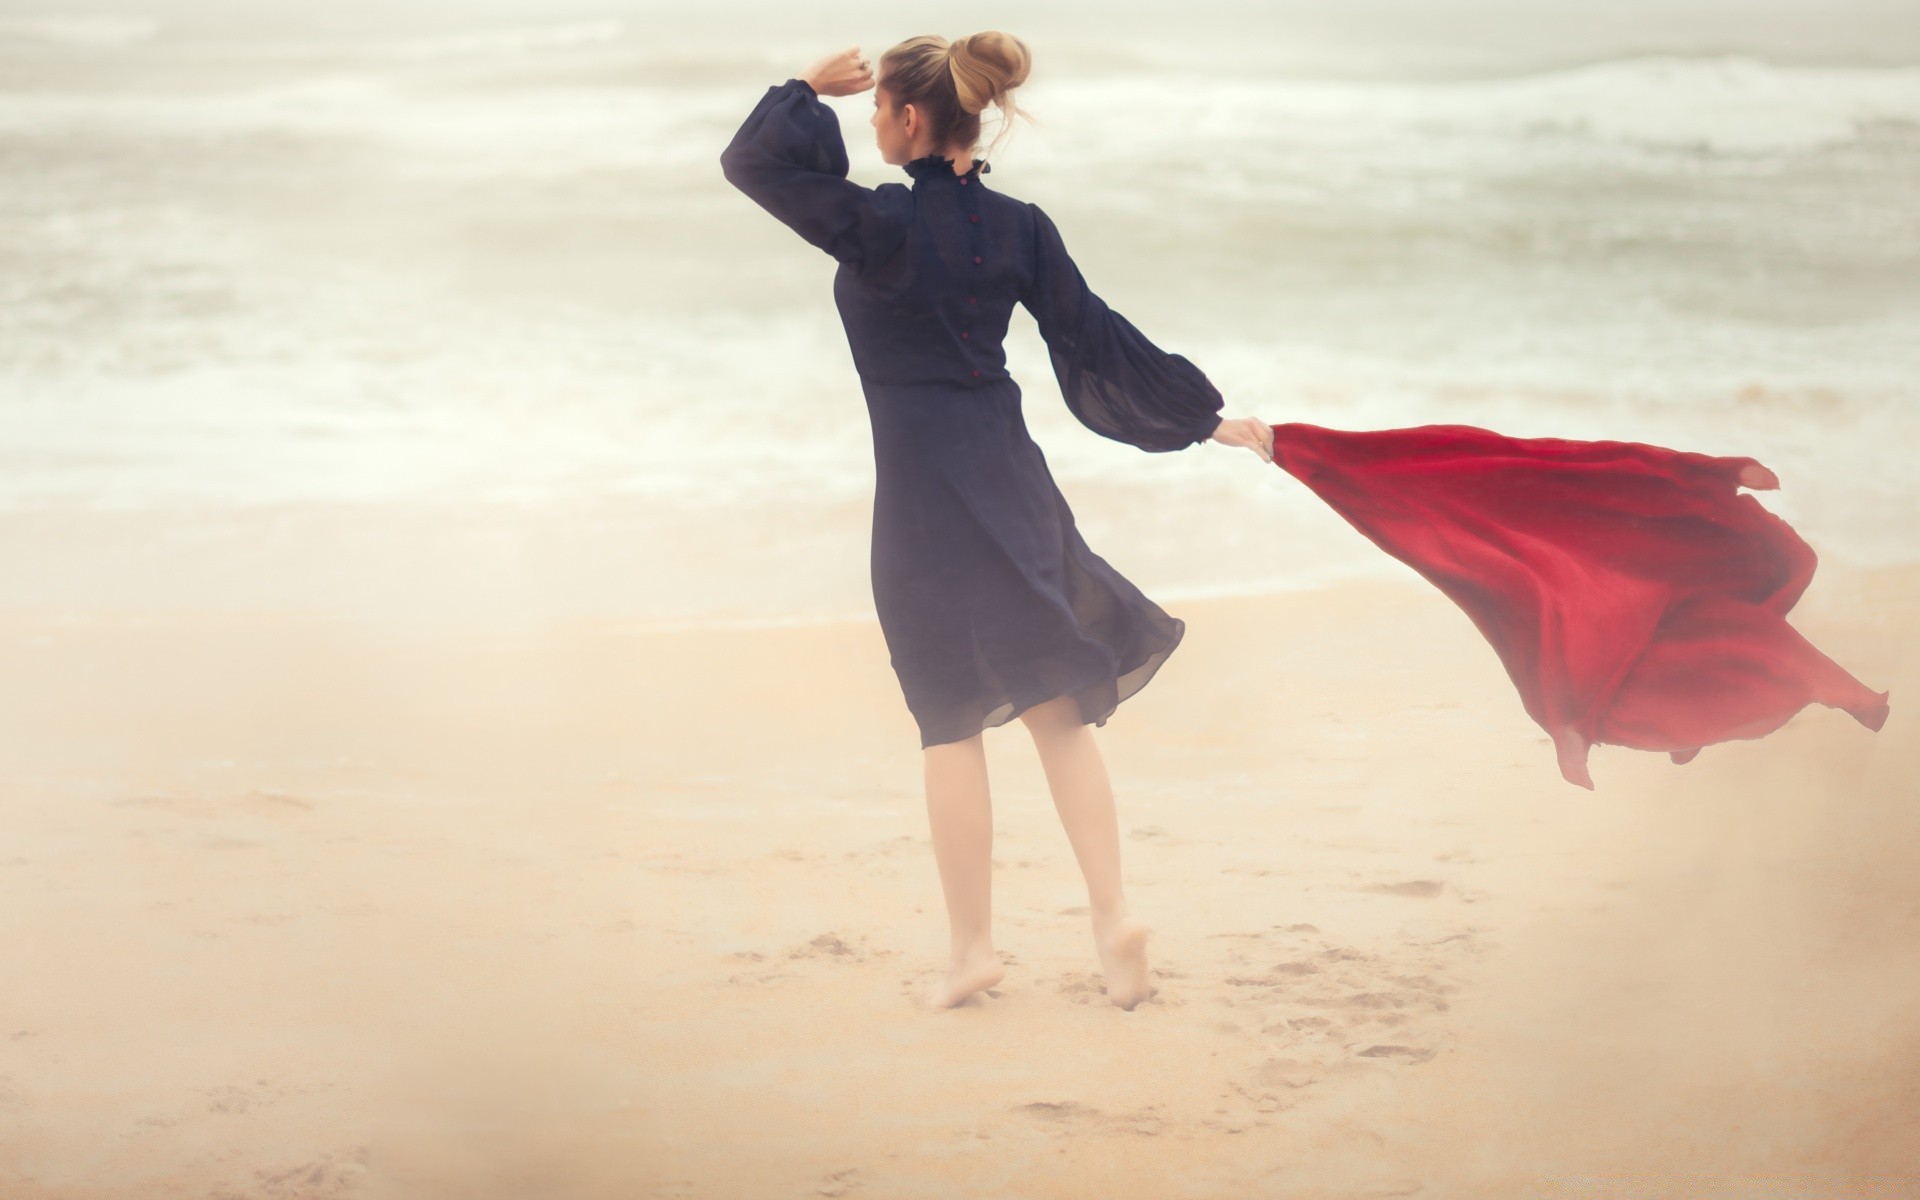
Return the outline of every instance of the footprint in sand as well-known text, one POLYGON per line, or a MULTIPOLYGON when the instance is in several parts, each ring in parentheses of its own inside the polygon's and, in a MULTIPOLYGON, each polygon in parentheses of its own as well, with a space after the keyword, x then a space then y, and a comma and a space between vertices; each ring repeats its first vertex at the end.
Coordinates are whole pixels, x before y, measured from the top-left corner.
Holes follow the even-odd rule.
POLYGON ((1088 1004, 1105 1001, 1105 981, 1096 974, 1071 970, 1060 976, 1058 982, 1060 993, 1067 999, 1075 1003, 1088 1004))
POLYGON ((892 957, 897 951, 882 948, 876 949, 866 943, 866 939, 857 935, 850 941, 833 932, 825 932, 788 951, 786 957, 790 959, 804 959, 811 958, 846 963, 863 962, 870 958, 892 957))
MULTIPOLYGON (((1330 969, 1338 969, 1341 963, 1366 962, 1372 957, 1350 947, 1330 947, 1301 957, 1281 960, 1263 968, 1228 976, 1223 981, 1229 984, 1246 987, 1284 988, 1330 969)), ((1248 961, 1245 957, 1234 954, 1242 962, 1248 961)))
MULTIPOLYGON (((1105 979, 1100 973, 1077 971, 1065 971, 1058 978, 1058 990, 1062 996, 1073 1003, 1089 1005, 1109 1003, 1105 979)), ((1155 1005, 1178 1006, 1184 1002, 1167 995, 1160 986, 1150 983, 1147 997, 1140 1001, 1140 1005, 1155 1005)), ((1155 978, 1170 977, 1167 972, 1156 969, 1152 972, 1155 978)))
POLYGON ((1255 1080, 1267 1087, 1282 1087, 1295 1090, 1309 1086, 1321 1077, 1321 1064, 1302 1058, 1281 1056, 1269 1058, 1261 1062, 1254 1073, 1255 1080))
POLYGON ((239 800, 240 806, 255 812, 276 815, 286 815, 313 810, 316 806, 313 802, 298 796, 282 793, 253 790, 239 800))
MULTIPOLYGON (((785 972, 764 969, 746 971, 729 976, 725 981, 728 986, 761 986, 786 976, 785 972)), ((766 955, 759 951, 747 949, 731 951, 729 957, 751 963, 765 963, 766 955)))
POLYGON ((255 1170, 258 1189, 249 1196, 263 1196, 273 1200, 319 1200, 350 1195, 358 1190, 368 1169, 370 1150, 363 1146, 288 1167, 255 1170))
MULTIPOLYGON (((1432 1060, 1445 1031, 1433 1021, 1449 1008, 1444 996, 1455 988, 1445 977, 1446 960, 1421 957, 1423 941, 1408 940, 1400 953, 1375 954, 1353 946, 1323 944, 1225 975, 1218 999, 1258 1024, 1260 1036, 1285 1052, 1260 1061, 1232 1087, 1246 1105, 1222 1116, 1213 1126, 1224 1131, 1300 1102, 1306 1089, 1333 1076, 1379 1073, 1432 1060), (1394 1031, 1390 1042, 1380 1038, 1390 1029, 1394 1031)), ((1249 947, 1235 946, 1228 957, 1247 963, 1249 947)))
POLYGON ((1015 1106, 1015 1111, 1043 1118, 1059 1120, 1084 1119, 1099 1116, 1099 1109, 1074 1101, 1037 1101, 1015 1106))
POLYGON ((261 1101, 252 1093, 241 1087, 229 1085, 207 1090, 209 1112, 233 1114, 244 1114, 261 1101))
MULTIPOLYGON (((822 962, 846 964, 863 963, 872 958, 891 957, 896 951, 872 947, 857 937, 851 941, 833 932, 825 932, 787 951, 782 957, 787 961, 813 960, 822 962)), ((777 970, 750 970, 727 977, 726 984, 733 986, 761 986, 779 979, 791 977, 790 973, 777 970)), ((730 952, 729 957, 752 963, 765 963, 767 956, 760 951, 743 949, 730 952)))
MULTIPOLYGON (((936 979, 943 979, 946 974, 944 969, 933 967, 923 967, 911 971, 900 979, 900 991, 903 1002, 918 1010, 928 1011, 927 999, 936 979)), ((973 994, 951 1008, 981 1008, 987 999, 1001 999, 1006 994, 1001 987, 993 987, 973 994)), ((1004 965, 1011 965, 1016 961, 1010 953, 999 950, 998 955, 1004 965)))
POLYGON ((858 961, 863 957, 855 948, 836 934, 828 932, 816 936, 805 944, 789 951, 789 959, 823 957, 858 961))
POLYGON ((1075 1101, 1037 1101, 1013 1106, 1013 1112, 1035 1119, 1051 1132, 1062 1135, 1092 1131, 1100 1125, 1104 1116, 1098 1108, 1075 1101))
POLYGON ((1338 1023, 1349 1027, 1370 1024, 1398 1026, 1416 1017, 1449 1011, 1449 1004, 1441 996, 1452 988, 1421 976, 1391 976, 1351 975, 1344 978, 1319 982, 1317 986, 1298 989, 1288 994, 1285 1002, 1296 1006, 1333 1011, 1338 1014, 1338 1023))
POLYGON ((1445 886, 1442 882, 1428 879, 1422 879, 1393 883, 1379 883, 1362 886, 1359 890, 1419 898, 1431 898, 1439 895, 1445 886))
POLYGON ((815 1190, 817 1194, 830 1197, 842 1196, 863 1185, 863 1180, 858 1168, 846 1168, 827 1175, 815 1190))
POLYGON ((1094 1106, 1071 1100, 1057 1101, 1036 1101, 1014 1106, 1012 1111, 1037 1121, 1058 1136, 1098 1133, 1125 1135, 1156 1136, 1165 1130, 1165 1122, 1156 1105, 1145 1105, 1130 1111, 1109 1113, 1094 1106))
POLYGON ((1411 1063, 1418 1063, 1427 1061, 1434 1057, 1436 1052, 1431 1049, 1419 1048, 1402 1045, 1389 1045, 1375 1044, 1356 1052, 1359 1057, 1384 1058, 1401 1058, 1411 1063))

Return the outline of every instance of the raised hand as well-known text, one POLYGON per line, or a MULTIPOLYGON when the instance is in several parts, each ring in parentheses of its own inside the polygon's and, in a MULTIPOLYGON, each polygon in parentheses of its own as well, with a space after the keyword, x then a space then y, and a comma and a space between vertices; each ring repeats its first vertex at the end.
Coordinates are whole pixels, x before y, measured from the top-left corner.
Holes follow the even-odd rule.
POLYGON ((840 96, 853 95, 873 87, 875 82, 870 64, 857 45, 823 57, 807 68, 799 77, 807 82, 818 94, 840 96))
POLYGON ((1242 446, 1251 449, 1266 462, 1271 463, 1273 459, 1273 427, 1255 416, 1222 420, 1212 435, 1210 440, 1231 446, 1242 446))

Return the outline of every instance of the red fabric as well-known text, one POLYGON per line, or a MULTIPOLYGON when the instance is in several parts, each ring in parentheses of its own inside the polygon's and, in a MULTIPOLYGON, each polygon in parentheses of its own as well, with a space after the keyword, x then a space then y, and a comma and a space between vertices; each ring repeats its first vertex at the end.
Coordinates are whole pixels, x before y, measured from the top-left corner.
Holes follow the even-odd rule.
POLYGON ((1843 709, 1875 731, 1888 715, 1888 692, 1875 693, 1809 643, 1784 620, 1812 578, 1817 557, 1789 526, 1738 488, 1775 489, 1778 479, 1751 457, 1716 457, 1627 442, 1516 439, 1475 427, 1447 425, 1354 433, 1295 423, 1273 426, 1275 460, 1381 548, 1412 567, 1458 604, 1492 645, 1519 691, 1525 710, 1554 740, 1563 777, 1591 789, 1587 753, 1594 742, 1665 752, 1682 764, 1710 743, 1769 734, 1811 702, 1843 709))

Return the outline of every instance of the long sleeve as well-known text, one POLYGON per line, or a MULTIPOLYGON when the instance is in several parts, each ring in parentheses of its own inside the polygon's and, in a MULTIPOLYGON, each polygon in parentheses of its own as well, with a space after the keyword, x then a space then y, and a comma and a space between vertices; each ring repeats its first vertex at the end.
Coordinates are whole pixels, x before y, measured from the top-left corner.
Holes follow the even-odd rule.
POLYGON ((1029 204, 1035 220, 1035 264, 1030 290, 1021 300, 1032 314, 1046 344, 1066 404, 1075 417, 1098 434, 1152 452, 1176 451, 1208 440, 1220 422, 1224 399, 1202 371, 1183 356, 1164 352, 1091 291, 1068 252, 1054 223, 1037 205, 1029 204))
POLYGON ((857 268, 876 266, 904 242, 910 219, 911 192, 895 184, 872 190, 847 179, 849 162, 836 115, 805 80, 792 78, 767 90, 719 157, 725 179, 816 247, 857 268))

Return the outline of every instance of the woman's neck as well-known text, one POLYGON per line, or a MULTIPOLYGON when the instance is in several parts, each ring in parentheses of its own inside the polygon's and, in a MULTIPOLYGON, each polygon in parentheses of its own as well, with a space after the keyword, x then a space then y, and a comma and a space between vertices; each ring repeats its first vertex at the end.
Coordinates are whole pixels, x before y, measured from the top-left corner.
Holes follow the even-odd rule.
POLYGON ((934 151, 927 151, 931 155, 937 155, 951 161, 953 171, 957 175, 964 175, 971 170, 973 158, 970 150, 964 150, 949 148, 944 150, 934 151))

